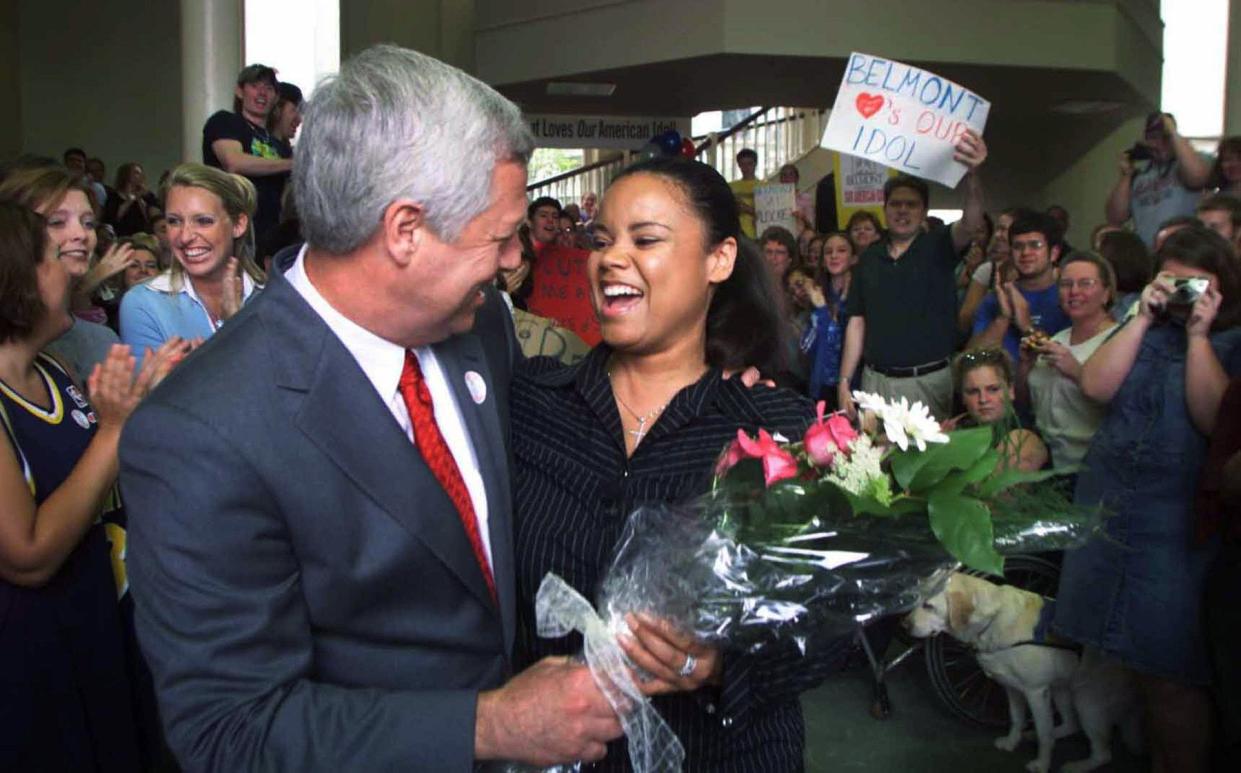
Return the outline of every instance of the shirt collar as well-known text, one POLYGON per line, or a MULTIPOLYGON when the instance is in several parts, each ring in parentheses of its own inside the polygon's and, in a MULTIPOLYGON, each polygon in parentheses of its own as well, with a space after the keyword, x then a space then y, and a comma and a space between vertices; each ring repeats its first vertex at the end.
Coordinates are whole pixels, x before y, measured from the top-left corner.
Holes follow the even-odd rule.
MULTIPOLYGON (((151 289, 167 293, 184 293, 201 306, 201 300, 194 290, 192 283, 183 274, 179 283, 179 288, 173 286, 171 269, 166 271, 146 281, 145 284, 151 289)), ((260 287, 250 276, 247 272, 242 271, 243 291, 243 303, 248 300, 255 290, 260 287)))
POLYGON ((291 267, 286 271, 285 276, 289 283, 324 321, 358 363, 366 376, 378 393, 388 399, 397 392, 405 361, 406 349, 375 334, 354 322, 338 311, 322 296, 305 273, 304 258, 307 247, 303 245, 291 267))

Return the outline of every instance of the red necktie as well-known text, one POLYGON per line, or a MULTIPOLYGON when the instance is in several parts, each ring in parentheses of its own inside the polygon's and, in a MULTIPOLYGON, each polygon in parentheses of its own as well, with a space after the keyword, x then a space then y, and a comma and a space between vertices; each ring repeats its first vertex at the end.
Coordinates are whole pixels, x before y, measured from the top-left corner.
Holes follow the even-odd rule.
POLYGON ((435 477, 455 505, 493 600, 498 601, 493 575, 482 542, 478 522, 468 490, 454 458, 435 421, 431 392, 423 376, 418 360, 412 351, 407 351, 404 366, 399 383, 399 389, 409 413, 417 448, 435 477))

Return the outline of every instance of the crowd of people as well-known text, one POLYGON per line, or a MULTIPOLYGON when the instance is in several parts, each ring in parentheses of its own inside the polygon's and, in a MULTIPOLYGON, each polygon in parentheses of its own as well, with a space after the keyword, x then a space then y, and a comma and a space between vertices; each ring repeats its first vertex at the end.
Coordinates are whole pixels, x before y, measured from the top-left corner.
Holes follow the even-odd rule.
MULTIPOLYGON (((1104 533, 1064 556, 1054 628, 1064 637, 1118 658, 1138 675, 1146 702, 1153 770, 1206 770, 1212 743, 1238 744, 1233 598, 1241 582, 1241 137, 1223 139, 1214 158, 1198 155, 1167 114, 1155 113, 1125 158, 1086 250, 1065 243, 1071 213, 1058 205, 986 211, 987 142, 971 130, 956 143, 955 159, 966 167, 962 218, 935 224, 925 181, 898 175, 884 185, 882 211, 863 210, 821 232, 807 191, 796 198, 795 228, 754 232, 758 153, 742 149, 732 184, 707 165, 681 157, 644 159, 577 203, 525 196, 532 139, 515 105, 466 74, 415 52, 381 45, 354 57, 304 105, 301 91, 261 64, 240 71, 232 109, 213 114, 203 129, 202 158, 166 171, 153 191, 139 162, 122 163, 109 186, 103 161, 72 147, 61 158, 19 157, 0 170, 0 446, 0 681, 0 770, 466 769, 489 760, 545 765, 586 759, 609 771, 631 766, 615 711, 580 661, 581 636, 539 637, 534 595, 549 570, 592 599, 630 511, 706 492, 718 452, 739 429, 801 435, 820 402, 855 417, 854 389, 925 404, 946 429, 988 425, 1009 468, 1061 468, 1076 502, 1106 510, 1104 533), (567 316, 589 315, 592 327, 539 316, 540 300, 552 295, 567 316), (558 293, 539 293, 554 274, 558 293)), ((843 668, 848 639, 741 652, 693 639, 661 619, 638 617, 620 645, 649 678, 639 684, 684 745, 688 771, 800 770, 806 733, 797 696, 843 668)), ((788 164, 777 179, 800 187, 799 169, 788 164)))

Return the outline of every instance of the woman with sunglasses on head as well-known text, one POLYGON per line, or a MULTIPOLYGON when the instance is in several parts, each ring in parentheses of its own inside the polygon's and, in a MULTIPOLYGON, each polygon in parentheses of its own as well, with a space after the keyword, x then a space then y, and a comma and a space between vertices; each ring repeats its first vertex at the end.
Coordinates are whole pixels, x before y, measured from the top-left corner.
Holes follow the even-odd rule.
POLYGON ((1027 397, 1033 409, 1036 427, 1049 449, 1054 467, 1069 467, 1080 463, 1106 411, 1104 407, 1086 397, 1079 386, 1083 365, 1104 342, 1116 325, 1109 311, 1116 294, 1115 275, 1109 263, 1094 253, 1075 252, 1062 262, 1058 283, 1061 306, 1070 321, 1070 326, 1050 337, 1035 335, 1022 339, 1017 394, 1027 397))
POLYGON ((966 412, 942 424, 944 431, 969 427, 992 426, 994 433, 994 446, 1002 453, 1003 462, 1000 469, 1039 470, 1047 464, 1049 457, 1047 447, 1036 433, 1021 426, 1013 407, 1015 395, 1013 365, 1006 351, 999 347, 970 350, 957 355, 953 362, 953 374, 957 395, 966 412))
POLYGON ((1219 406, 1230 377, 1241 375, 1241 267, 1230 243, 1202 226, 1189 226, 1171 235, 1156 253, 1159 274, 1143 290, 1137 313, 1112 334, 1083 365, 1079 384, 1086 397, 1107 406, 1107 412, 1084 459, 1074 495, 1078 504, 1104 509, 1103 534, 1065 554, 1057 599, 1055 626, 1062 635, 1111 655, 1136 672, 1147 711, 1153 770, 1207 770, 1212 712, 1207 687, 1211 678, 1204 641, 1200 604, 1215 545, 1194 542, 1193 496, 1219 406))

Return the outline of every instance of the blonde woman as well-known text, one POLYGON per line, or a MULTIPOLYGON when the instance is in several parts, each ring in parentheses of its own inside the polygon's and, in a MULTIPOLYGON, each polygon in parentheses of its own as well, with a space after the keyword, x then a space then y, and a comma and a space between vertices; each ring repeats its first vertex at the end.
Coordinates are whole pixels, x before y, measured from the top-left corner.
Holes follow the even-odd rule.
POLYGON ((192 162, 175 168, 165 184, 165 208, 172 259, 170 269, 126 293, 121 302, 120 317, 121 339, 137 353, 158 346, 175 335, 190 340, 208 338, 260 289, 264 276, 255 263, 252 218, 256 200, 254 185, 246 178, 192 162))

